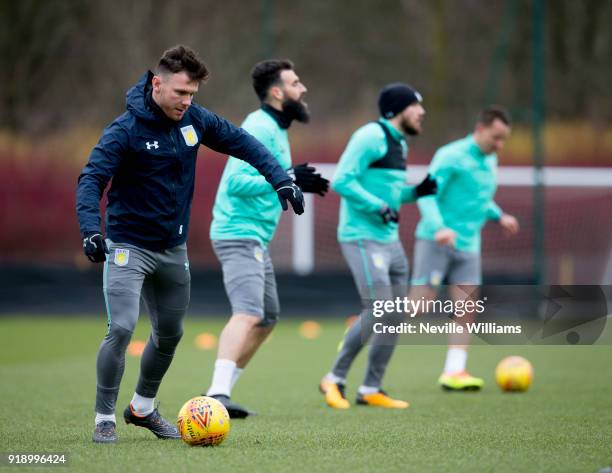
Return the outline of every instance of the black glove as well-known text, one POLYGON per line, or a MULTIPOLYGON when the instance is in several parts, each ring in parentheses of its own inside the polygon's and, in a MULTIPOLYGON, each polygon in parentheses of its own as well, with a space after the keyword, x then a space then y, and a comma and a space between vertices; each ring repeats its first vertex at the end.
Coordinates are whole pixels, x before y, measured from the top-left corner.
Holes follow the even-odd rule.
POLYGON ((105 241, 103 237, 100 233, 92 233, 83 238, 83 244, 84 252, 91 262, 97 263, 106 261, 106 256, 109 252, 108 248, 105 241))
POLYGON ((392 209, 385 205, 385 206, 380 209, 380 214, 385 224, 389 224, 391 222, 398 223, 399 221, 399 214, 397 210, 392 209))
POLYGON ((423 181, 414 188, 417 199, 428 195, 432 195, 437 193, 437 181, 429 173, 423 180, 423 181))
POLYGON ((306 163, 305 163, 289 168, 288 173, 303 192, 314 193, 324 196, 329 189, 329 181, 321 176, 321 174, 315 173, 316 169, 306 163))
POLYGON ((298 186, 291 181, 283 181, 276 189, 276 191, 283 210, 288 210, 287 200, 290 203, 294 211, 297 215, 301 215, 304 211, 304 200, 302 192, 298 186))

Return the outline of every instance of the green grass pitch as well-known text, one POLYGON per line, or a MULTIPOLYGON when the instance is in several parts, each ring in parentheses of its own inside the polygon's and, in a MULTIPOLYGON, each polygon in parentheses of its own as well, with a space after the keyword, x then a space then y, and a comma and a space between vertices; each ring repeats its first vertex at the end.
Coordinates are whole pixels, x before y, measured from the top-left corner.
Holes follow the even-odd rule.
MULTIPOLYGON (((404 412, 354 406, 346 411, 332 411, 324 405, 316 387, 321 376, 329 369, 345 326, 340 319, 322 320, 321 336, 313 341, 299 337, 297 320, 282 320, 271 338, 258 353, 234 390, 234 399, 261 413, 256 417, 233 421, 231 433, 223 445, 213 448, 189 447, 179 441, 161 441, 145 430, 118 423, 119 442, 114 445, 95 445, 91 442, 95 380, 95 354, 105 330, 105 318, 1 317, 0 321, 0 452, 68 452, 70 465, 58 471, 117 472, 361 472, 595 472, 612 463, 612 344, 581 347, 545 347, 473 346, 468 364, 472 373, 485 377, 485 389, 479 393, 443 393, 436 385, 445 350, 442 346, 398 346, 385 380, 385 387, 394 395, 412 403, 404 412), (495 365, 504 355, 524 355, 534 364, 535 376, 531 390, 521 394, 502 393, 495 385, 493 377, 495 365)), ((215 352, 199 350, 193 341, 198 333, 206 331, 218 334, 225 319, 187 319, 185 335, 159 393, 161 414, 173 419, 184 401, 209 387, 215 352)), ((118 403, 120 412, 132 397, 138 370, 138 358, 128 357, 118 403)), ((348 394, 351 402, 363 374, 365 354, 361 355, 351 371, 348 394)), ((145 339, 148 333, 148 320, 143 316, 134 338, 145 339)), ((28 467, 0 467, 1 471, 28 471, 28 467)), ((49 470, 40 466, 30 471, 49 470)))

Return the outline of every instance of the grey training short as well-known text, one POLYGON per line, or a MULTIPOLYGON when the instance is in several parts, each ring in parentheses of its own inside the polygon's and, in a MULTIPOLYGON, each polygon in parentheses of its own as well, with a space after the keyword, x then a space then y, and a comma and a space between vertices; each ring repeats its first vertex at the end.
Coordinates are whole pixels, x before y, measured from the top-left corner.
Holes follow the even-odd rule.
POLYGON ((235 240, 213 240, 212 245, 215 253, 222 266, 224 285, 232 310, 232 314, 246 314, 256 316, 261 318, 260 326, 271 326, 277 322, 280 308, 274 271, 268 250, 255 240, 247 239, 237 239, 235 240))
POLYGON ((417 239, 415 243, 413 273, 411 281, 412 285, 427 285, 433 287, 440 286, 445 280, 449 284, 481 284, 482 277, 481 270, 481 257, 479 252, 471 252, 461 251, 451 247, 440 245, 434 241, 421 239, 417 239))

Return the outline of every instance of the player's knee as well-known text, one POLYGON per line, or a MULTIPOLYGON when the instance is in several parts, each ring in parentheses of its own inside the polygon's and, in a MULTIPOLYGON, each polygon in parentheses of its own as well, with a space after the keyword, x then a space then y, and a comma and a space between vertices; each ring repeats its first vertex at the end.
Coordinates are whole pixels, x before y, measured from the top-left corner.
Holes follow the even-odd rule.
POLYGON ((114 348, 121 349, 125 350, 130 342, 133 332, 120 326, 115 323, 111 323, 108 331, 105 337, 104 343, 114 348))
POLYGON ((264 315, 256 325, 258 327, 264 328, 268 328, 272 329, 277 323, 279 318, 279 314, 276 312, 265 312, 264 315))
POLYGON ((173 355, 183 335, 182 329, 180 332, 174 335, 170 336, 152 336, 152 341, 160 353, 171 356, 173 355))
POLYGON ((256 310, 248 309, 240 309, 236 310, 235 309, 230 321, 236 326, 239 325, 247 329, 250 329, 259 325, 263 317, 261 313, 256 310))

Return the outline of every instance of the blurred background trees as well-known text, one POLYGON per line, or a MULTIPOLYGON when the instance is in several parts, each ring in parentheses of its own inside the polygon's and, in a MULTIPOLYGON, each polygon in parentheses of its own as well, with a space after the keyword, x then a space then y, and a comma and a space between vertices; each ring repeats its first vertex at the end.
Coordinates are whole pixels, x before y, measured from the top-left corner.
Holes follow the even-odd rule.
MULTIPOLYGON (((182 42, 198 50, 211 69, 211 78, 196 98, 200 103, 237 121, 257 105, 248 76, 253 63, 270 56, 292 58, 310 91, 309 96, 315 127, 349 127, 374 115, 377 92, 385 82, 404 80, 422 91, 429 116, 424 142, 433 144, 465 130, 479 107, 490 100, 509 105, 519 120, 530 120, 523 112, 531 103, 531 29, 531 0, 410 0, 373 2, 368 0, 290 2, 282 0, 168 1, 4 0, 0 1, 0 44, 3 66, 0 70, 0 128, 16 132, 46 134, 78 125, 99 128, 123 110, 123 93, 148 68, 153 67, 164 48, 182 42)), ((612 117, 612 40, 612 2, 605 0, 548 0, 546 4, 546 53, 547 119, 607 124, 612 117)))

